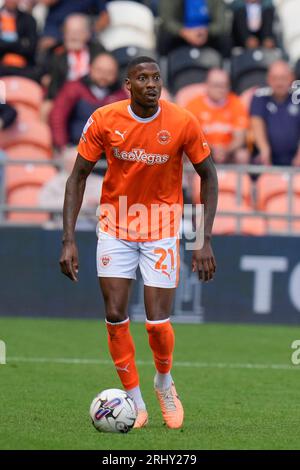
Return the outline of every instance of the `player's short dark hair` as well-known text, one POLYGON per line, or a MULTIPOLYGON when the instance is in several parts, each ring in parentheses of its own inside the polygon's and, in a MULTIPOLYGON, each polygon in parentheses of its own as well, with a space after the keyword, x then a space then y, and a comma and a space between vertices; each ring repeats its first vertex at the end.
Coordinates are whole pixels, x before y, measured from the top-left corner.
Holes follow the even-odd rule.
POLYGON ((155 59, 148 56, 139 56, 130 61, 127 67, 127 76, 128 78, 130 74, 134 68, 138 65, 145 63, 153 63, 157 65, 159 68, 159 65, 157 61, 155 59))

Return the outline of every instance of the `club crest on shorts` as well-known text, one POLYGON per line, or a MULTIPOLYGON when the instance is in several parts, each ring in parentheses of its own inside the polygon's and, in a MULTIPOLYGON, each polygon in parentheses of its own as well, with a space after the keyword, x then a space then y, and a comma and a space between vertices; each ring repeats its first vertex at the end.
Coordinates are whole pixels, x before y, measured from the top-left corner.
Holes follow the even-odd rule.
POLYGON ((169 131, 165 130, 161 130, 161 131, 157 133, 157 139, 160 144, 164 145, 168 144, 171 140, 171 135, 169 131))
POLYGON ((107 267, 110 263, 111 261, 111 257, 107 255, 105 255, 101 257, 101 264, 103 267, 107 267))

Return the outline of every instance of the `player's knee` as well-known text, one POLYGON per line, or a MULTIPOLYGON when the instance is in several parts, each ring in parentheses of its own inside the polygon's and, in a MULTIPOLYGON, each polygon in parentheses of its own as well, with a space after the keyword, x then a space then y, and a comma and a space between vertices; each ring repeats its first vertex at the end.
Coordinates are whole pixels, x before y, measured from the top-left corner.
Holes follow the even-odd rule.
POLYGON ((119 309, 115 307, 107 307, 106 312, 106 318, 108 322, 113 323, 118 323, 124 321, 128 318, 127 312, 125 312, 121 309, 119 309))

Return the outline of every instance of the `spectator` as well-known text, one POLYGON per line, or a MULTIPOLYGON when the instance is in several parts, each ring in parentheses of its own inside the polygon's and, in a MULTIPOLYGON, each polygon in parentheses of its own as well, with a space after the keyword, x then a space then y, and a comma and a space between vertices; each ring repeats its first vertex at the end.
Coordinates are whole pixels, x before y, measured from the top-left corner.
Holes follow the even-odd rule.
POLYGON ((210 46, 220 50, 222 54, 227 54, 229 49, 228 38, 230 29, 228 19, 227 8, 223 1, 217 0, 160 0, 159 5, 159 13, 162 20, 162 25, 159 37, 158 44, 159 51, 161 55, 167 55, 171 50, 184 45, 188 45, 196 47, 210 46))
POLYGON ((62 88, 54 102, 54 106, 50 115, 50 124, 52 131, 54 144, 60 149, 64 147, 68 144, 77 144, 80 138, 83 128, 89 117, 98 107, 103 106, 109 103, 127 98, 127 94, 120 87, 118 83, 118 65, 114 57, 107 53, 102 53, 94 58, 91 64, 90 74, 80 80, 73 82, 67 82, 62 88))
POLYGON ((43 105, 42 114, 46 122, 48 120, 48 116, 51 110, 54 98, 56 97, 58 92, 66 81, 71 80, 78 80, 89 73, 91 59, 101 52, 104 52, 104 48, 98 43, 91 42, 91 31, 90 20, 86 15, 80 14, 72 14, 65 20, 63 33, 64 37, 64 41, 63 46, 57 48, 54 52, 50 67, 50 76, 45 78, 50 81, 47 93, 46 100, 43 105))
POLYGON ((3 130, 7 128, 13 124, 16 119, 17 115, 16 111, 13 107, 8 104, 4 104, 0 103, 0 130, 3 130))
POLYGON ((251 113, 251 124, 254 141, 257 148, 257 154, 254 159, 254 163, 260 163, 266 165, 289 165, 300 166, 300 150, 299 146, 300 138, 300 109, 299 104, 293 103, 292 95, 290 89, 294 77, 291 69, 287 63, 283 61, 277 61, 271 65, 268 73, 267 80, 269 87, 257 90, 251 104, 250 115, 251 113))
POLYGON ((9 75, 14 75, 23 76, 37 80, 37 72, 35 68, 35 54, 37 42, 36 20, 28 13, 18 10, 19 0, 4 0, 3 6, 0 10, 0 76, 9 75))
MULTIPOLYGON (((76 153, 76 148, 72 147, 70 148, 66 148, 61 159, 63 164, 62 168, 51 180, 47 182, 41 190, 39 198, 39 206, 55 210, 61 210, 64 202, 64 195, 66 182, 72 170, 75 160, 76 153)), ((102 177, 92 173, 87 180, 85 192, 83 200, 82 209, 91 211, 91 216, 83 215, 79 217, 79 226, 83 228, 97 225, 96 224, 96 210, 99 204, 102 182, 102 177)), ((62 214, 60 215, 53 215, 52 220, 56 225, 61 226, 62 224, 62 214)))
POLYGON ((275 13, 271 0, 244 0, 237 5, 234 9, 232 31, 234 46, 248 48, 256 48, 261 47, 270 48, 275 47, 275 38, 273 32, 274 13, 275 13))
POLYGON ((234 163, 247 164, 249 160, 249 153, 246 147, 246 132, 248 125, 248 114, 246 109, 240 98, 230 91, 230 83, 228 74, 224 70, 218 69, 212 69, 207 76, 206 88, 206 92, 192 100, 186 107, 191 112, 198 118, 207 138, 212 151, 212 155, 216 163, 222 164, 232 162, 234 163))
POLYGON ((45 50, 58 45, 62 40, 62 25, 65 18, 74 13, 80 13, 96 17, 94 25, 94 31, 99 32, 109 25, 109 17, 105 5, 105 0, 40 0, 40 2, 49 7, 42 38, 40 42, 40 49, 45 50))
POLYGON ((38 0, 19 0, 19 6, 22 11, 25 11, 29 13, 32 13, 33 8, 35 7, 38 2, 38 0))

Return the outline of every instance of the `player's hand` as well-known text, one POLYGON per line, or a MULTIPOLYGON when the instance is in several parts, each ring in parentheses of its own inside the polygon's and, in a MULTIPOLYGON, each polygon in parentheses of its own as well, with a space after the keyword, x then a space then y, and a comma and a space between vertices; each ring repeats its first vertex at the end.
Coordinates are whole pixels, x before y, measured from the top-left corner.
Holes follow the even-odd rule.
POLYGON ((71 279, 72 281, 77 282, 78 280, 77 276, 79 268, 78 257, 78 252, 77 247, 75 241, 65 242, 64 243, 59 263, 61 268, 61 272, 71 279))
POLYGON ((269 147, 265 147, 267 148, 262 148, 260 149, 259 158, 260 163, 265 166, 270 166, 271 164, 271 151, 269 147))
POLYGON ((200 28, 182 28, 180 32, 180 36, 187 42, 193 46, 199 47, 200 46, 204 45, 207 41, 208 36, 208 32, 207 28, 203 28, 199 27, 200 28))
POLYGON ((209 241, 204 243, 203 249, 193 251, 192 264, 192 272, 198 272, 199 280, 206 282, 212 280, 216 269, 216 263, 215 259, 211 245, 209 241))

